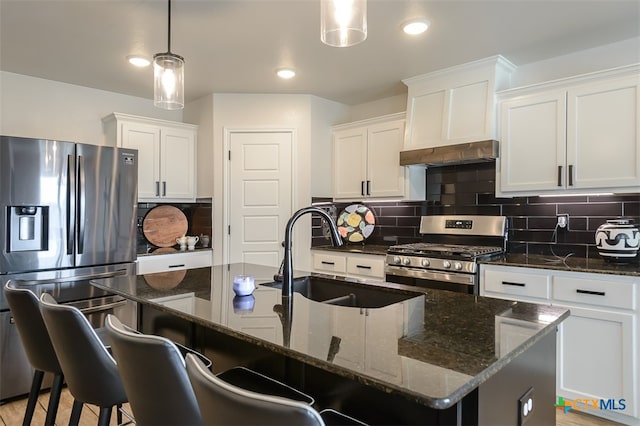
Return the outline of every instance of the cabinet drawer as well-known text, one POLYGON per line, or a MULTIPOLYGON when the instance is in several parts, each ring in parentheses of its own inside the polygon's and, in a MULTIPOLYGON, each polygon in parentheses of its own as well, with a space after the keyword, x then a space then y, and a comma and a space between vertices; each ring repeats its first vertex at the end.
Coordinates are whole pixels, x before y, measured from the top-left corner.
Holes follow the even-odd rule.
POLYGON ((369 256, 365 257, 357 256, 347 256, 347 274, 354 275, 377 278, 378 279, 383 279, 385 275, 384 270, 385 256, 369 256))
POLYGON ((212 266, 212 250, 203 250, 189 253, 181 253, 158 255, 141 256, 137 260, 137 275, 152 273, 197 268, 212 266))
POLYGON ((528 272, 512 271, 506 269, 485 269, 483 273, 484 290, 489 293, 496 293, 508 296, 519 296, 528 298, 549 299, 551 294, 551 274, 533 270, 525 270, 528 272))
POLYGON ((554 300, 607 307, 636 310, 636 286, 633 281, 625 282, 617 280, 613 280, 609 277, 603 276, 603 278, 590 276, 588 278, 582 277, 554 276, 553 295, 554 300))
POLYGON ((313 266, 314 270, 321 272, 330 272, 335 273, 342 274, 346 273, 346 257, 343 255, 337 255, 321 253, 313 252, 313 266))

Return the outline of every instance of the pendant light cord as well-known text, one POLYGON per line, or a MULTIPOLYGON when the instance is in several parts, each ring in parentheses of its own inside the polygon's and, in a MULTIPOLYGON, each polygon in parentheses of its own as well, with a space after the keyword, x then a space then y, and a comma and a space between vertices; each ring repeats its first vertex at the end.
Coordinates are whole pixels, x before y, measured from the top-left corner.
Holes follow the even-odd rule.
POLYGON ((171 44, 171 0, 168 0, 168 50, 167 50, 170 54, 171 50, 170 46, 171 44))

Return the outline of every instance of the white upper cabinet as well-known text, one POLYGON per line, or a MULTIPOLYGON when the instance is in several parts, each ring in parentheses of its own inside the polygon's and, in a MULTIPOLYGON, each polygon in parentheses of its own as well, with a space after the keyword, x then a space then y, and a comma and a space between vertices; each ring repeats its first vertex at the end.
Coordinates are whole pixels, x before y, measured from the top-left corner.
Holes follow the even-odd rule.
POLYGON ((166 201, 195 201, 196 195, 196 144, 197 126, 193 125, 116 113, 104 118, 107 130, 107 137, 116 140, 117 146, 131 148, 139 150, 138 179, 138 200, 151 202, 166 201))
POLYGON ((435 147, 491 139, 495 139, 495 91, 505 89, 510 81, 510 74, 516 67, 500 55, 403 80, 408 87, 407 124, 404 146, 405 150, 435 147))
POLYGON ((408 183, 405 177, 405 167, 399 165, 399 153, 402 148, 404 133, 404 113, 337 126, 333 127, 333 135, 334 199, 351 199, 405 197, 408 183))
POLYGON ((503 92, 500 96, 500 134, 501 152, 497 170, 497 193, 504 196, 563 193, 610 192, 636 192, 640 186, 640 77, 638 65, 606 72, 503 92))

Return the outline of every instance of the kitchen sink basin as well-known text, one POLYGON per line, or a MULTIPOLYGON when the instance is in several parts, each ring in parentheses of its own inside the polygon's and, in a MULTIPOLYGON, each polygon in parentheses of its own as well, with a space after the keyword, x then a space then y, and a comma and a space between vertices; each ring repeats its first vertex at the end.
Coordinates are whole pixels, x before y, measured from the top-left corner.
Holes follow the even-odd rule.
MULTIPOLYGON (((316 276, 305 276, 307 277, 296 278, 293 283, 293 292, 298 293, 311 300, 328 304, 362 308, 378 308, 390 305, 419 296, 421 294, 406 291, 369 285, 316 276)), ((261 285, 274 288, 282 289, 282 282, 263 283, 261 285)))

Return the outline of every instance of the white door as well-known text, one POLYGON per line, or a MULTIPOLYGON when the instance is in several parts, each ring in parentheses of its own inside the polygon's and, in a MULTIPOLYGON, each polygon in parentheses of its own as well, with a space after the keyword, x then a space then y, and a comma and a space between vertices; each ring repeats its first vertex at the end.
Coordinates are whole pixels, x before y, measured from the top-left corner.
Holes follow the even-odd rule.
POLYGON ((366 127, 357 127, 357 128, 341 130, 334 132, 333 139, 334 194, 334 198, 356 199, 361 198, 365 195, 366 173, 367 131, 366 127))
POLYGON ((227 185, 229 192, 228 220, 229 244, 229 263, 242 262, 274 266, 279 266, 282 256, 281 242, 283 241, 285 225, 292 212, 292 158, 293 132, 268 132, 233 131, 229 133, 229 177, 227 185))
POLYGON ((163 128, 161 136, 161 162, 162 186, 161 193, 164 198, 173 199, 184 199, 191 200, 195 199, 196 149, 196 145, 195 132, 191 130, 163 128))

